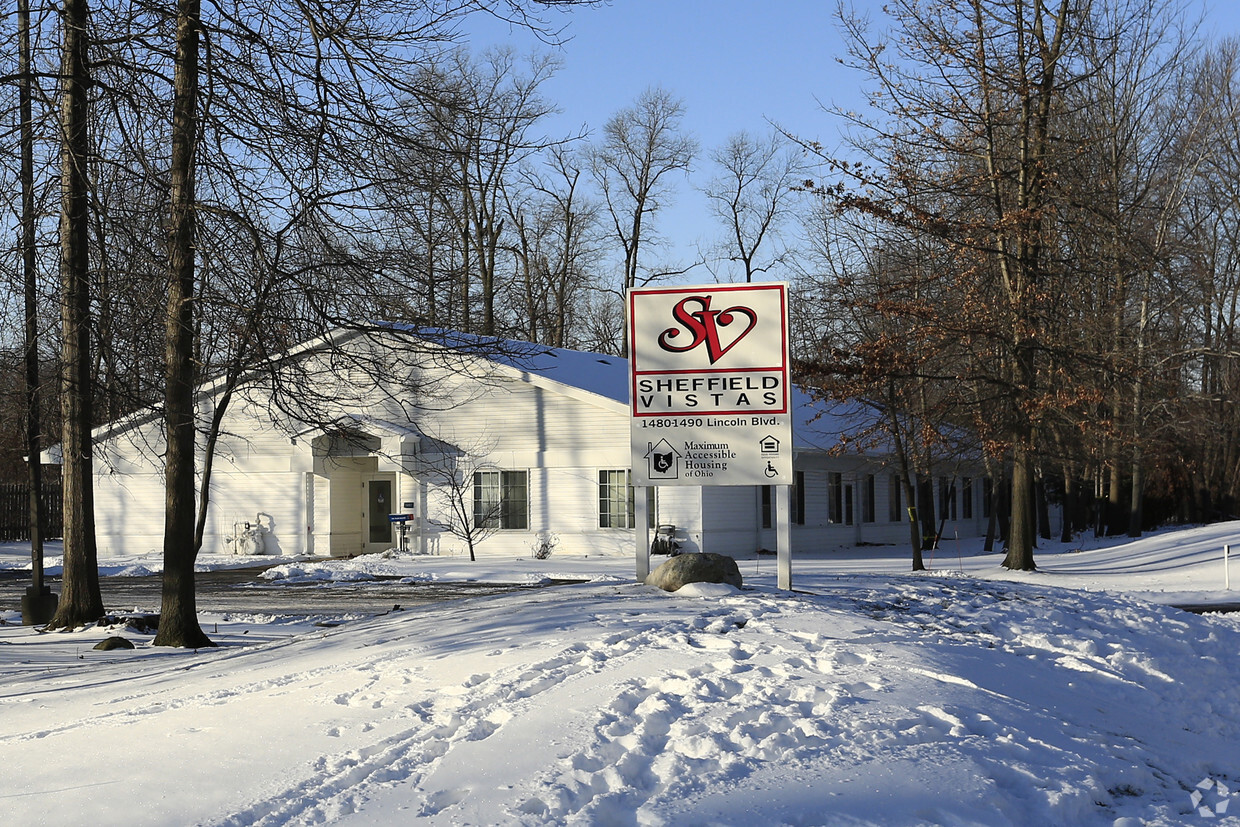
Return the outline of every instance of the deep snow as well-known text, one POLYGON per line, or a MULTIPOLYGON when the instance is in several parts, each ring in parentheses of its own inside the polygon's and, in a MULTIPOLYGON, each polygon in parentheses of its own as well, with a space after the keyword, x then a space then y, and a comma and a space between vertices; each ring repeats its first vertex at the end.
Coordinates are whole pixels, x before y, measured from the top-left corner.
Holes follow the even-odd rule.
MULTIPOLYGON (((124 626, 42 634, 22 625, 15 606, 0 613, 0 809, 7 824, 182 825, 378 824, 422 820, 428 824, 995 825, 1240 824, 1240 615, 1194 615, 1161 604, 1240 600, 1224 588, 1223 544, 1240 544, 1240 522, 1038 552, 1039 574, 1004 573, 996 556, 950 540, 933 556, 931 573, 912 574, 899 548, 834 549, 794 559, 794 594, 777 591, 771 558, 739 560, 747 587, 695 586, 671 595, 634 583, 632 558, 468 559, 388 555, 345 561, 273 561, 272 582, 355 580, 375 576, 539 582, 553 578, 590 578, 588 583, 450 602, 376 617, 202 616, 219 649, 195 652, 152 648, 149 635, 124 626), (133 651, 95 652, 95 641, 118 633, 139 644, 133 651)), ((105 574, 157 571, 159 560, 134 558, 105 568, 105 574)), ((29 567, 28 551, 0 549, 0 567, 29 567)), ((254 560, 208 558, 204 568, 254 560)))

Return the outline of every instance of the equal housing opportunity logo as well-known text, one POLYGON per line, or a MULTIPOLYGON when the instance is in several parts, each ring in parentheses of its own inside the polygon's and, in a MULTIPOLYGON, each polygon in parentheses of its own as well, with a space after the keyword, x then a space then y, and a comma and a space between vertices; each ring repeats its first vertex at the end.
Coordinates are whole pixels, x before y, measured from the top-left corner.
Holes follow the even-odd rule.
POLYGON ((1231 798, 1231 791, 1225 784, 1207 776, 1195 786, 1190 795, 1191 805, 1198 815, 1209 818, 1218 817, 1226 815, 1231 798))

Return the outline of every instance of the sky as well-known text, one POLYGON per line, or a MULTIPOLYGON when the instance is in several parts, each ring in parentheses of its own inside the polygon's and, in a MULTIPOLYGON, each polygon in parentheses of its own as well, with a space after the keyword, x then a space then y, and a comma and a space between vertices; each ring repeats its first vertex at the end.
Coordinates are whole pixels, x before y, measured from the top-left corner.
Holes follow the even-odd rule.
MULTIPOLYGON (((566 22, 567 43, 558 52, 565 65, 545 86, 546 96, 563 107, 550 131, 568 135, 585 126, 596 138, 603 123, 620 108, 631 104, 646 87, 660 86, 685 100, 685 127, 703 147, 696 174, 679 185, 678 199, 659 222, 683 264, 693 259, 697 245, 718 237, 719 231, 695 185, 705 180, 705 153, 741 129, 763 134, 773 122, 793 134, 833 147, 839 144, 838 123, 822 109, 824 105, 861 106, 858 77, 837 62, 844 50, 835 22, 836 1, 822 0, 614 0, 606 5, 550 15, 566 22)), ((1240 5, 1231 0, 1204 0, 1206 36, 1218 38, 1240 35, 1240 5)), ((536 45, 531 37, 479 21, 471 22, 471 45, 477 48, 494 43, 506 43, 524 51, 536 45)), ((880 22, 882 0, 858 0, 850 5, 880 22)), ((703 281, 713 281, 709 273, 699 270, 703 281)))
MULTIPOLYGON (((737 558, 745 587, 695 583, 671 593, 634 582, 632 556, 428 556, 394 552, 337 560, 266 559, 273 587, 352 590, 368 578, 383 576, 421 583, 463 579, 534 583, 568 575, 588 582, 385 611, 373 616, 328 610, 314 616, 214 612, 200 599, 201 623, 219 648, 195 651, 152 647, 153 630, 130 619, 158 607, 107 605, 117 616, 102 624, 54 634, 21 625, 16 607, 0 606, 0 807, 7 823, 142 827, 408 824, 451 827, 580 825, 757 827, 926 825, 1172 827, 1240 825, 1240 614, 1190 614, 1164 604, 1236 599, 1225 587, 1222 545, 1240 543, 1240 522, 1167 530, 1141 538, 1040 544, 1038 572, 1007 572, 974 541, 947 544, 930 558, 931 572, 912 574, 904 548, 880 547, 800 550, 794 562, 795 593, 778 590, 770 558, 737 558), (124 637, 134 649, 95 650, 108 637, 124 637)), ((27 548, 0 545, 0 568, 28 566, 27 548)), ((132 575, 160 569, 157 554, 125 561, 132 575)), ((200 568, 257 559, 206 554, 200 568)))

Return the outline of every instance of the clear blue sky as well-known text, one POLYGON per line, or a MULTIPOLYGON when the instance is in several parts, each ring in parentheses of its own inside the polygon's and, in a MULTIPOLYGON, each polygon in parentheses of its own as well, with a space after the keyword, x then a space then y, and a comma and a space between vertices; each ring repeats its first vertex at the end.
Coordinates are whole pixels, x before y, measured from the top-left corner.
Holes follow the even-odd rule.
MULTIPOLYGON (((801 137, 817 139, 829 147, 838 143, 836 122, 822 110, 822 104, 859 105, 858 78, 836 61, 844 50, 835 25, 836 0, 614 0, 607 6, 548 13, 554 19, 567 21, 568 42, 558 51, 564 67, 545 87, 546 95, 564 110, 549 129, 567 134, 585 125, 596 136, 603 123, 620 108, 631 104, 645 88, 657 84, 685 100, 685 127, 703 147, 694 177, 680 182, 675 206, 658 220, 664 234, 675 240, 679 260, 692 259, 694 244, 719 234, 702 198, 691 182, 704 179, 710 168, 704 153, 741 129, 764 133, 770 120, 801 137)), ((1218 38, 1240 35, 1240 0, 1206 0, 1206 35, 1218 38)), ((478 26, 471 46, 506 43, 523 50, 535 46, 534 39, 494 26, 478 26)), ((851 5, 882 22, 882 0, 854 0, 851 5)), ((695 280, 710 281, 709 272, 698 270, 695 280)))

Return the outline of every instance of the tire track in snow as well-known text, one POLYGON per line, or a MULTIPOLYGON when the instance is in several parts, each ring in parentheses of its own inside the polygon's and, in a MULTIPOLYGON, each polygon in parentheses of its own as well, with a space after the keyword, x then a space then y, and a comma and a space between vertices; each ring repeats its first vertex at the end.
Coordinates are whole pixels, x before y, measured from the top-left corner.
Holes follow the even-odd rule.
MULTIPOLYGON (((431 774, 451 749, 491 738, 540 695, 578 677, 622 665, 627 657, 667 646, 669 639, 684 638, 684 633, 670 633, 658 623, 634 623, 630 617, 626 631, 606 634, 597 641, 569 646, 539 663, 473 676, 450 691, 404 706, 398 714, 415 722, 365 748, 344 751, 318 758, 304 773, 305 780, 286 787, 213 824, 230 825, 267 825, 323 823, 356 812, 378 788, 399 783, 417 785, 431 774)), ((462 800, 464 791, 447 789, 424 792, 421 816, 432 816, 450 810, 462 800)), ((738 615, 733 609, 711 610, 691 621, 694 628, 736 628, 738 615)), ((616 618, 582 618, 603 628, 615 627, 616 618)), ((350 703, 351 699, 338 695, 337 703, 350 703)), ((743 624, 750 615, 745 612, 739 621, 743 624)))
POLYGON ((773 645, 762 620, 786 613, 787 602, 761 598, 743 599, 745 611, 700 618, 692 634, 665 637, 666 645, 712 653, 701 665, 630 681, 594 722, 594 742, 540 777, 512 814, 524 824, 662 824, 652 806, 694 795, 718 783, 745 777, 764 764, 796 762, 844 746, 842 733, 826 724, 839 707, 862 702, 857 693, 885 692, 885 682, 874 675, 871 655, 853 650, 837 651, 836 640, 819 635, 783 636, 773 645), (805 673, 832 675, 832 682, 803 681, 805 673), (762 641, 746 642, 747 632, 759 632, 762 641))

